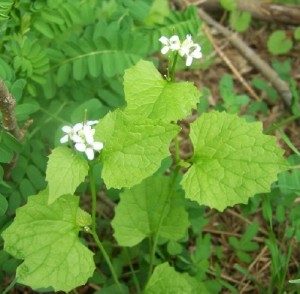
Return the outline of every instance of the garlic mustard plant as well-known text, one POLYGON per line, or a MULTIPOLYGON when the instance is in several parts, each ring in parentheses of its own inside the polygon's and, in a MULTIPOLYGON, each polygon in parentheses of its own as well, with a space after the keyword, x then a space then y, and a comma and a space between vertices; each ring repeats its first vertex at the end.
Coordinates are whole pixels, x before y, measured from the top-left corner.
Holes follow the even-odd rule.
POLYGON ((33 288, 68 292, 85 283, 92 277, 96 267, 91 249, 97 245, 111 271, 105 273, 115 289, 113 293, 126 293, 111 259, 100 239, 98 226, 102 220, 97 208, 101 203, 97 196, 103 182, 107 188, 122 189, 111 225, 114 231, 114 238, 122 249, 122 254, 127 252, 125 247, 137 246, 147 238, 149 243, 148 259, 144 259, 140 270, 141 281, 135 276, 137 293, 163 293, 168 289, 170 293, 179 293, 180 289, 187 289, 187 293, 208 293, 202 283, 194 277, 176 272, 174 268, 166 263, 160 262, 161 254, 157 255, 160 240, 176 242, 186 238, 190 224, 186 198, 220 211, 239 203, 245 203, 255 194, 268 192, 272 183, 277 180, 277 174, 287 168, 282 151, 277 145, 276 138, 263 134, 261 122, 250 123, 237 115, 214 111, 203 114, 190 125, 190 142, 193 155, 188 159, 181 157, 179 142, 180 125, 176 122, 189 116, 199 101, 201 93, 193 83, 186 81, 175 82, 177 56, 185 57, 187 67, 202 56, 200 45, 193 42, 191 35, 187 35, 182 44, 176 34, 169 38, 163 36, 159 40, 163 45, 162 54, 171 53, 167 80, 163 77, 152 62, 141 60, 124 72, 124 90, 126 107, 110 112, 99 121, 88 121, 61 128, 64 134, 60 140, 61 145, 53 149, 49 157, 46 173, 48 188, 29 198, 28 204, 18 210, 14 221, 3 233, 5 250, 14 257, 23 261, 17 269, 16 282, 33 288), (75 195, 77 187, 83 182, 89 184, 89 191, 85 196, 91 196, 91 215, 79 206, 79 197, 75 195), (79 232, 89 235, 94 241, 89 249, 79 236, 79 232), (174 162, 167 169, 162 161, 168 158, 174 162), (170 277, 179 283, 170 284, 170 277), (77 151, 86 155, 82 157, 77 151), (101 150, 99 156, 94 155, 101 150))

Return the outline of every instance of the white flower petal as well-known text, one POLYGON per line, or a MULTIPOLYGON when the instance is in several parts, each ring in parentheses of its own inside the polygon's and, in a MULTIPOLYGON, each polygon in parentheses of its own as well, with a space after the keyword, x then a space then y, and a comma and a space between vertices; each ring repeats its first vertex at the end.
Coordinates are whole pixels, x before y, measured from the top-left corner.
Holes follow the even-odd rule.
POLYGON ((83 141, 83 138, 76 134, 72 135, 70 136, 72 137, 70 137, 73 142, 78 143, 83 143, 84 139, 83 141))
POLYGON ((192 52, 191 55, 192 57, 198 59, 202 58, 202 54, 201 51, 196 50, 192 52))
POLYGON ((70 136, 66 135, 64 136, 60 139, 60 143, 62 143, 63 144, 68 142, 69 138, 69 137, 70 136))
POLYGON ((94 158, 94 150, 91 148, 87 148, 85 151, 85 153, 87 157, 89 160, 93 160, 94 158))
POLYGON ((192 56, 188 55, 186 59, 186 66, 190 66, 192 64, 193 58, 192 56))
POLYGON ((98 120, 94 120, 90 121, 86 121, 88 122, 86 124, 90 126, 94 125, 98 123, 98 120))
POLYGON ((176 51, 174 50, 179 50, 181 45, 179 37, 176 35, 175 35, 171 37, 169 43, 171 44, 169 45, 171 50, 176 51))
POLYGON ((168 45, 169 43, 169 39, 167 37, 163 36, 161 36, 159 40, 163 45, 168 45))
POLYGON ((83 129, 83 124, 81 123, 76 123, 73 127, 73 131, 76 132, 77 132, 83 129))
POLYGON ((87 124, 83 125, 83 129, 82 127, 83 132, 90 132, 92 129, 90 125, 85 125, 87 124))
POLYGON ((76 143, 75 146, 76 149, 81 152, 85 152, 86 150, 87 149, 85 144, 83 143, 76 143))
POLYGON ((94 142, 94 137, 91 135, 86 135, 85 138, 86 142, 90 145, 92 145, 94 142))
POLYGON ((72 129, 70 126, 63 126, 62 129, 62 131, 68 134, 69 133, 73 130, 72 129))
POLYGON ((189 42, 193 43, 191 34, 187 34, 186 36, 186 40, 189 42))
POLYGON ((94 142, 92 145, 93 149, 97 151, 101 151, 99 150, 103 149, 104 146, 102 142, 94 142))
POLYGON ((169 46, 165 46, 161 49, 161 53, 164 54, 165 54, 169 51, 170 47, 169 46))

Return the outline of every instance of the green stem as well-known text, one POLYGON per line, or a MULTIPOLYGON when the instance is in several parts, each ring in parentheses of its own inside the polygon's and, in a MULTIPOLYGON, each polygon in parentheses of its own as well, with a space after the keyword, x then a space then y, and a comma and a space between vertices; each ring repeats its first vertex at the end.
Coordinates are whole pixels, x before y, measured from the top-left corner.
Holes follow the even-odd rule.
POLYGON ((175 182, 179 173, 180 169, 180 166, 176 166, 175 170, 173 174, 172 179, 170 183, 170 192, 168 196, 167 200, 164 205, 160 218, 158 226, 156 233, 155 231, 154 239, 151 250, 150 255, 150 262, 148 276, 148 280, 150 279, 153 269, 155 256, 157 245, 159 235, 159 231, 161 226, 164 219, 164 217, 163 217, 168 203, 168 199, 171 197, 173 192, 174 192, 175 182))
POLYGON ((4 290, 2 294, 8 294, 10 290, 12 290, 17 282, 17 278, 15 277, 5 290, 4 290))
POLYGON ((281 130, 278 130, 281 136, 281 137, 291 150, 298 155, 300 155, 300 153, 293 143, 291 141, 287 135, 281 130))
POLYGON ((266 135, 267 134, 269 134, 280 128, 285 126, 290 123, 300 118, 300 115, 294 115, 289 117, 285 119, 284 119, 279 122, 273 124, 268 128, 265 130, 266 135))
MULTIPOLYGON (((151 243, 152 239, 149 239, 152 246, 150 254, 150 261, 148 276, 148 280, 150 279, 153 269, 156 250, 159 235, 159 231, 162 224, 165 209, 166 209, 168 201, 166 201, 164 206, 162 212, 159 222, 158 228, 154 236, 154 241, 152 242, 151 243)), ((170 185, 170 193, 168 196, 168 200, 171 196, 175 185, 175 182, 179 173, 180 169, 180 165, 179 164, 181 160, 180 155, 180 146, 178 136, 175 139, 175 161, 176 167, 174 171, 170 185)), ((174 70, 177 59, 178 53, 177 53, 174 59, 173 65, 172 69, 174 70)))
POLYGON ((177 51, 174 57, 172 67, 170 73, 170 80, 173 81, 174 81, 175 77, 175 71, 178 57, 178 53, 177 51))
POLYGON ((127 248, 126 247, 124 248, 129 264, 130 270, 132 274, 133 279, 137 292, 137 293, 141 293, 141 288, 139 282, 139 280, 138 280, 133 267, 131 260, 130 254, 127 248))
POLYGON ((93 165, 90 165, 90 172, 89 176, 90 182, 90 187, 92 198, 92 229, 90 232, 94 239, 104 258, 110 270, 115 283, 116 283, 121 291, 122 291, 121 285, 118 280, 118 278, 115 271, 111 261, 109 257, 97 234, 96 225, 96 213, 97 201, 96 188, 94 176, 93 171, 93 165))
POLYGON ((94 239, 102 254, 107 264, 108 265, 112 275, 114 281, 118 286, 121 291, 122 291, 121 285, 118 280, 118 278, 111 261, 108 254, 107 253, 98 236, 96 232, 94 231, 91 232, 91 233, 94 239))
POLYGON ((176 136, 175 141, 175 159, 176 165, 179 165, 181 159, 180 158, 180 147, 179 136, 176 136))
POLYGON ((90 188, 92 199, 92 231, 96 232, 96 220, 97 204, 97 200, 96 187, 95 180, 93 172, 93 165, 91 165, 90 168, 89 181, 90 179, 90 188))
POLYGON ((288 170, 299 169, 300 167, 300 165, 293 165, 295 166, 290 166, 289 165, 288 170))

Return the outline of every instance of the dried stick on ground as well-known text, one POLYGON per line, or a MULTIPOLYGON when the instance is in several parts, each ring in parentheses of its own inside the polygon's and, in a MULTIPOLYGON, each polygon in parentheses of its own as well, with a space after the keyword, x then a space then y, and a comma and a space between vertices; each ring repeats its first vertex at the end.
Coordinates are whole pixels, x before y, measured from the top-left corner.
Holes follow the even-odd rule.
POLYGON ((214 47, 214 48, 217 53, 222 59, 226 64, 232 72, 241 83, 251 96, 256 100, 261 100, 253 89, 249 84, 243 77, 236 67, 234 66, 230 60, 226 55, 216 43, 213 37, 208 28, 209 27, 204 26, 203 30, 206 35, 214 47))
POLYGON ((16 117, 14 112, 16 104, 15 100, 11 94, 9 92, 5 84, 1 79, 0 81, 0 110, 2 114, 3 127, 13 135, 16 139, 21 140, 23 136, 21 131, 17 123, 16 117))
MULTIPOLYGON (((260 0, 252 0, 248 1, 242 0, 237 0, 238 10, 246 11, 250 12, 254 18, 261 19, 265 21, 273 22, 277 22, 289 24, 300 25, 300 6, 292 5, 283 5, 271 3, 266 3, 266 1, 260 0)), ((190 4, 199 4, 207 11, 211 12, 215 11, 222 10, 219 0, 208 0, 201 3, 195 0, 190 4)))
POLYGON ((214 28, 231 42, 231 44, 235 46, 245 58, 255 66, 257 70, 259 70, 278 92, 283 99, 287 106, 291 106, 292 95, 289 88, 288 84, 280 78, 278 74, 270 67, 270 65, 263 60, 257 55, 253 49, 252 49, 239 37, 210 17, 205 11, 198 7, 198 13, 201 19, 214 28))

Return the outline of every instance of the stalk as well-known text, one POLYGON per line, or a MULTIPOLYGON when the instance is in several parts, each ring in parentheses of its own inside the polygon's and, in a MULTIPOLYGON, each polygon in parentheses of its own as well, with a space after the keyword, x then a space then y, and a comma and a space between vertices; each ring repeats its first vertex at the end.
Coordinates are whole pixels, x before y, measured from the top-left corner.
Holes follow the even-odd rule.
POLYGON ((93 171, 93 167, 91 164, 90 169, 89 179, 90 181, 90 189, 92 197, 92 228, 90 232, 93 237, 93 238, 101 252, 111 272, 114 281, 118 286, 120 290, 122 290, 121 285, 118 280, 118 278, 109 256, 106 251, 97 234, 96 225, 96 216, 97 198, 95 181, 93 171))

